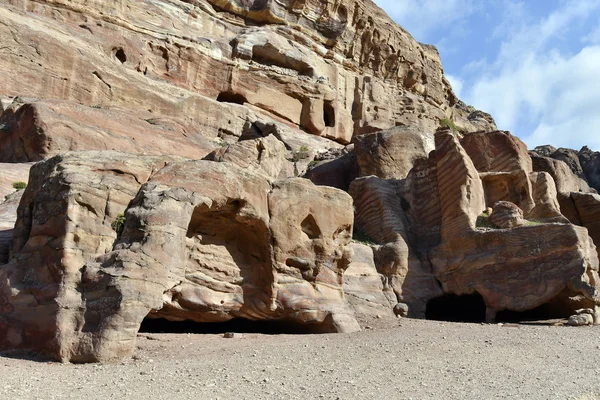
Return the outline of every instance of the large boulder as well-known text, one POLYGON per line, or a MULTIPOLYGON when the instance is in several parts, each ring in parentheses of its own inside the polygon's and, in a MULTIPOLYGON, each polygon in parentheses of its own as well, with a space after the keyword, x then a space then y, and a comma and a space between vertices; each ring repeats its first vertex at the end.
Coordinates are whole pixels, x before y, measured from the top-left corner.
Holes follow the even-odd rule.
POLYGON ((550 174, 555 182, 558 193, 583 192, 590 192, 590 187, 586 181, 575 174, 567 164, 563 161, 548 157, 540 156, 533 152, 530 152, 533 162, 534 171, 539 172, 546 172, 550 174))
POLYGON ((440 288, 431 272, 431 267, 427 259, 422 257, 411 242, 411 231, 408 217, 402 206, 402 201, 394 182, 372 176, 355 180, 350 186, 350 193, 354 199, 355 217, 355 230, 370 238, 377 244, 374 248, 374 261, 378 272, 385 277, 385 286, 391 288, 396 295, 398 301, 408 304, 410 316, 424 318, 426 305, 429 300, 441 294, 440 288))
POLYGON ((375 265, 373 249, 368 245, 356 242, 352 242, 349 246, 353 254, 351 263, 344 274, 343 287, 344 293, 349 304, 355 311, 357 317, 367 319, 378 318, 390 318, 394 317, 393 310, 394 306, 398 303, 397 298, 391 287, 387 283, 386 276, 379 273, 375 265))

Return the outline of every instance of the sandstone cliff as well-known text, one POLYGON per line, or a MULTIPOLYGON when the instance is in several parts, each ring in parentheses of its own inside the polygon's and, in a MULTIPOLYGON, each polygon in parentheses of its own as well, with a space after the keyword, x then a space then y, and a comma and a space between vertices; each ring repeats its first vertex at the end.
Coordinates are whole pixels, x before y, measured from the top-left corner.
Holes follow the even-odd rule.
POLYGON ((0 349, 32 349, 63 361, 104 361, 131 355, 143 319, 213 323, 240 318, 262 321, 280 321, 316 332, 354 332, 365 318, 429 317, 467 312, 449 301, 459 295, 479 301, 484 311, 477 319, 492 321, 506 313, 546 309, 545 317, 567 317, 579 313, 596 314, 600 303, 598 257, 600 198, 595 194, 598 154, 553 149, 529 154, 524 143, 507 132, 498 131, 491 116, 463 104, 451 90, 435 48, 417 42, 369 0, 201 0, 121 1, 11 0, 0 6, 0 33, 4 39, 0 96, 0 167, 5 201, 0 206, 0 349), (32 168, 26 190, 11 194, 13 184, 32 168), (443 119, 452 119, 459 129, 439 129, 443 119))

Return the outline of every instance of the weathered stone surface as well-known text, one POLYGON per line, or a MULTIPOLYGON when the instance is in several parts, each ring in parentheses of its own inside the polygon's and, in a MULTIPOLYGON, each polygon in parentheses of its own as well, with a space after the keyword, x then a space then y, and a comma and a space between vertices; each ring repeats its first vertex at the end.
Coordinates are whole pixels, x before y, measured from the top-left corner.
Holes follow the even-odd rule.
POLYGON ((580 161, 578 152, 574 150, 570 149, 563 148, 559 148, 549 156, 552 158, 561 161, 565 162, 574 174, 581 178, 585 179, 585 177, 580 161))
POLYGON ((387 284, 393 289, 399 301, 407 303, 410 308, 411 316, 420 317, 425 317, 425 308, 427 301, 441 294, 439 286, 433 278, 428 262, 421 262, 416 251, 410 246, 409 229, 408 221, 395 188, 390 182, 376 177, 367 177, 355 180, 350 187, 350 193, 354 200, 356 229, 366 234, 381 245, 374 248, 375 264, 379 272, 386 277, 387 284))
POLYGON ((582 226, 588 229, 590 235, 597 247, 600 247, 600 195, 588 193, 571 193, 570 196, 576 209, 578 219, 577 223, 582 226))
POLYGON ((569 317, 568 324, 571 326, 589 326, 594 324, 594 320, 592 315, 585 313, 583 314, 571 315, 573 316, 569 317))
POLYGON ((474 167, 457 141, 448 132, 439 132, 436 136, 436 150, 438 181, 442 214, 442 243, 429 252, 435 277, 441 282, 444 292, 460 295, 477 292, 482 296, 487 307, 487 319, 493 320, 497 311, 506 310, 522 311, 532 309, 552 300, 562 299, 567 305, 575 297, 585 304, 594 306, 600 301, 598 288, 598 255, 586 229, 567 224, 528 226, 507 230, 474 229, 473 215, 480 206, 483 193, 474 176, 474 167))
POLYGON ((0 317, 0 345, 4 348, 28 348, 48 352, 59 358, 67 358, 60 335, 71 336, 78 322, 68 315, 72 307, 81 307, 82 298, 79 292, 82 276, 81 266, 97 255, 111 250, 117 234, 111 225, 125 209, 140 187, 154 171, 164 166, 170 157, 133 157, 129 154, 113 152, 83 152, 57 156, 32 167, 31 178, 20 202, 9 263, 0 268, 0 287, 2 310, 0 317))
POLYGON ((17 191, 17 192, 7 195, 0 204, 0 265, 5 264, 8 260, 9 252, 12 242, 17 214, 17 209, 24 191, 22 190, 17 191))
POLYGON ((255 172, 272 181, 280 177, 286 177, 287 163, 285 145, 272 135, 270 135, 264 138, 251 140, 246 140, 225 146, 209 154, 205 159, 212 161, 225 162, 229 162, 234 164, 241 168, 255 172))
POLYGON ((386 285, 387 279, 377 271, 374 261, 374 256, 372 248, 364 244, 356 243, 351 243, 349 247, 353 253, 351 262, 344 274, 343 283, 343 288, 347 301, 354 310, 357 317, 363 316, 372 318, 378 315, 389 318, 394 316, 392 310, 397 301, 395 294, 389 285, 386 285))
MULTIPOLYGON (((533 196, 534 192, 530 175, 525 171, 521 169, 517 169, 510 172, 488 172, 480 174, 484 188, 485 196, 485 203, 487 207, 493 207, 498 201, 509 201, 515 204, 528 216, 532 210, 537 206, 533 196)), ((540 185, 537 189, 540 191, 544 189, 540 185)))
POLYGON ((413 166, 415 161, 420 158, 427 158, 429 153, 434 147, 433 132, 429 134, 415 128, 398 127, 388 130, 354 137, 356 155, 359 167, 359 176, 366 176, 374 175, 383 179, 405 179, 413 166))
POLYGON ((539 172, 546 172, 551 175, 556 184, 557 191, 560 193, 581 192, 589 192, 590 188, 586 181, 575 175, 566 163, 562 161, 547 157, 540 156, 533 152, 529 152, 532 158, 534 171, 539 172))
POLYGON ((532 196, 535 202, 535 207, 527 213, 527 219, 540 220, 568 223, 569 219, 564 217, 558 198, 558 193, 553 178, 546 172, 534 172, 529 175, 532 188, 532 196))
POLYGON ((523 218, 523 212, 516 204, 506 201, 499 201, 494 205, 492 213, 489 217, 489 221, 496 226, 502 229, 511 229, 516 227, 525 225, 525 221, 523 218))
POLYGON ((351 197, 336 189, 315 186, 304 178, 278 181, 272 185, 261 173, 226 162, 194 161, 168 163, 168 158, 134 158, 135 162, 124 163, 130 155, 119 153, 87 153, 58 156, 35 166, 30 184, 21 203, 10 263, 0 269, 4 305, 0 327, 0 346, 39 350, 61 360, 92 361, 118 358, 132 353, 139 324, 147 317, 204 322, 224 321, 237 317, 252 319, 274 319, 312 325, 319 331, 342 332, 360 329, 349 306, 343 295, 343 272, 349 267, 351 252, 346 246, 351 238, 353 219, 351 197), (111 226, 134 195, 120 236, 111 226), (55 250, 56 243, 65 243, 63 250, 55 250))
POLYGON ((270 1, 242 3, 232 0, 203 0, 194 2, 146 1, 125 4, 117 1, 42 1, 33 3, 14 0, 2 5, 0 35, 6 38, 6 51, 0 63, 4 94, 73 101, 90 106, 112 106, 138 112, 152 111, 155 116, 179 118, 209 137, 237 135, 248 121, 253 122, 257 114, 279 121, 306 132, 346 143, 355 135, 393 127, 397 125, 417 126, 431 133, 447 115, 464 122, 465 130, 477 130, 494 125, 490 117, 460 105, 443 73, 439 55, 434 47, 418 43, 370 1, 282 2, 270 1))
POLYGON ((528 174, 533 171, 532 162, 527 150, 527 146, 518 138, 505 131, 497 131, 495 132, 479 132, 464 135, 460 142, 463 147, 473 162, 476 169, 480 172, 508 172, 521 170, 528 174))
POLYGON ((310 180, 317 185, 329 186, 348 191, 351 183, 358 175, 358 166, 356 158, 356 154, 353 150, 348 152, 343 151, 341 156, 331 159, 319 160, 320 156, 313 161, 315 165, 309 168, 304 177, 310 180))
POLYGON ((138 154, 153 155, 172 154, 192 158, 201 158, 217 147, 196 130, 179 121, 165 117, 157 117, 151 113, 146 113, 87 107, 80 104, 63 101, 41 101, 27 104, 6 110, 0 118, 3 133, 0 137, 0 159, 4 162, 19 162, 38 161, 66 151, 89 150, 115 150, 138 154))
POLYGON ((594 152, 587 147, 583 147, 579 153, 579 161, 586 179, 590 186, 600 192, 600 152, 594 152))
POLYGON ((439 195, 441 207, 441 240, 451 240, 474 229, 476 225, 477 218, 485 209, 483 184, 473 163, 452 132, 448 129, 438 131, 435 136, 436 146, 435 156, 437 164, 437 176, 439 195))

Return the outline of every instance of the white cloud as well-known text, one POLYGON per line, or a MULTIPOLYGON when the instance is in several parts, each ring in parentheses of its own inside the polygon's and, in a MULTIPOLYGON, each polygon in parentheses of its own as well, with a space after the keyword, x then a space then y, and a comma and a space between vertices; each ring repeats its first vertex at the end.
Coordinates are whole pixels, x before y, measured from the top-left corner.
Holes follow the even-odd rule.
POLYGON ((476 0, 374 0, 375 3, 386 11, 390 17, 406 29, 419 41, 431 41, 429 34, 441 25, 446 26, 455 22, 464 20, 475 10, 476 0))
POLYGON ((442 44, 445 51, 449 44, 455 47, 458 54, 465 52, 472 61, 459 72, 453 71, 448 78, 457 94, 469 103, 493 115, 501 129, 508 129, 526 141, 530 147, 542 144, 577 148, 585 144, 600 151, 600 135, 594 134, 600 125, 600 112, 596 109, 600 101, 600 27, 597 23, 587 32, 582 33, 585 27, 597 22, 600 9, 600 0, 561 0, 552 4, 542 5, 525 0, 501 0, 492 7, 484 0, 374 0, 397 22, 402 25, 419 40, 442 44), (491 31, 481 49, 460 47, 465 27, 471 36, 491 31))
POLYGON ((571 45, 561 52, 561 41, 566 40, 568 30, 583 23, 595 11, 600 9, 600 0, 565 1, 561 7, 535 24, 529 23, 502 29, 507 38, 501 45, 496 60, 492 63, 478 65, 480 74, 469 87, 463 89, 468 102, 492 114, 501 129, 507 129, 522 137, 530 147, 543 144, 577 148, 585 144, 600 150, 600 135, 593 134, 599 122, 597 107, 600 102, 600 80, 597 75, 600 70, 600 46, 591 45, 580 49, 571 45))
POLYGON ((524 134, 523 125, 531 125, 533 133, 523 138, 531 148, 543 144, 550 144, 557 146, 578 148, 586 144, 595 149, 600 149, 600 136, 596 133, 600 123, 600 113, 597 108, 600 103, 600 81, 597 76, 600 69, 600 46, 590 46, 570 58, 554 53, 549 56, 530 55, 527 59, 514 66, 507 66, 497 75, 484 78, 476 83, 469 95, 472 102, 481 108, 492 113, 501 129, 508 129, 517 134, 524 134))
POLYGON ((600 21, 598 21, 596 28, 582 39, 582 42, 585 43, 596 44, 600 43, 600 21))

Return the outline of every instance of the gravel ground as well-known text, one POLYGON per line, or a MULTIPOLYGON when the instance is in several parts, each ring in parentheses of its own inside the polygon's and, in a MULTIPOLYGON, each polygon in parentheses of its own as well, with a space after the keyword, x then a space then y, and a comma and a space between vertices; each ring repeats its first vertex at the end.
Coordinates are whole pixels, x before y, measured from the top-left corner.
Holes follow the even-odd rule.
POLYGON ((237 334, 231 340, 215 334, 139 334, 137 351, 133 358, 114 364, 69 365, 26 358, 24 354, 0 356, 0 399, 321 399, 497 399, 600 399, 600 327, 575 328, 556 326, 458 324, 415 320, 402 320, 389 327, 380 327, 354 334, 324 335, 283 335, 237 334))

